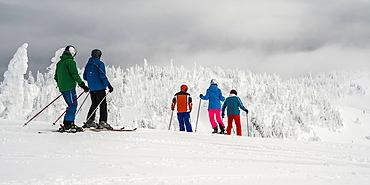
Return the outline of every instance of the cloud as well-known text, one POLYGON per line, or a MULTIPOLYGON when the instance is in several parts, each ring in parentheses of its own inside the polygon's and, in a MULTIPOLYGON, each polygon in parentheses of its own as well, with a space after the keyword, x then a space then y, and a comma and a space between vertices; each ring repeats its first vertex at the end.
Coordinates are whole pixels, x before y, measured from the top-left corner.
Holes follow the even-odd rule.
MULTIPOLYGON (((12 1, 0 1, 0 27, 2 31, 0 37, 3 43, 0 47, 0 55, 5 56, 0 63, 8 63, 17 48, 25 42, 29 42, 29 65, 31 70, 43 70, 48 66, 55 51, 61 47, 70 44, 75 45, 78 51, 77 60, 79 66, 83 67, 92 49, 99 48, 103 51, 103 60, 109 65, 119 65, 123 67, 129 67, 137 63, 141 64, 145 57, 151 65, 169 65, 170 60, 174 59, 175 65, 184 65, 193 66, 195 60, 199 65, 208 66, 237 67, 258 72, 274 72, 287 77, 299 75, 294 65, 307 58, 313 58, 305 63, 318 64, 316 56, 323 55, 324 50, 334 56, 343 53, 358 53, 352 56, 354 60, 363 61, 370 42, 370 6, 367 2, 361 1, 352 2, 341 0, 305 0, 301 1, 289 0, 274 0, 268 1, 246 0, 233 0, 229 1, 213 0, 191 1, 171 0, 143 1, 145 0, 129 1, 114 0, 106 1, 85 0, 77 1, 55 1, 51 2, 46 0, 22 1, 12 1), (282 59, 289 66, 281 66, 282 59)), ((321 65, 325 65, 328 61, 319 60, 321 65)), ((328 71, 336 67, 325 67, 328 71)), ((303 69, 300 74, 307 73, 303 69)))

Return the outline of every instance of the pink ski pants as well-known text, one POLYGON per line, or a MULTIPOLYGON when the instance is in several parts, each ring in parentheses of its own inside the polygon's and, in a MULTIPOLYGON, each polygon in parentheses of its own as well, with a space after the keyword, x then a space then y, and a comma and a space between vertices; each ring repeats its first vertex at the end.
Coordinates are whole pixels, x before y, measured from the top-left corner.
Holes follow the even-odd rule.
POLYGON ((213 128, 217 127, 218 125, 217 123, 221 124, 224 127, 223 121, 221 117, 221 109, 208 109, 209 120, 210 120, 212 127, 213 128), (217 121, 216 123, 215 118, 215 116, 217 121))

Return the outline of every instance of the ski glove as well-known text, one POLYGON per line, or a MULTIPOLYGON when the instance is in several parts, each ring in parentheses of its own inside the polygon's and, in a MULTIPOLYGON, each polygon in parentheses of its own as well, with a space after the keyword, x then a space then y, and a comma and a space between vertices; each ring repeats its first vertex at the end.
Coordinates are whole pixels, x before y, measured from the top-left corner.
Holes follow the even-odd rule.
POLYGON ((245 114, 248 114, 248 110, 247 109, 243 110, 247 113, 245 114))
POLYGON ((108 85, 109 91, 109 93, 113 92, 113 86, 112 88, 111 84, 108 85))
POLYGON ((199 98, 200 96, 200 99, 203 95, 204 94, 200 94, 199 98))
POLYGON ((86 86, 84 82, 83 82, 79 84, 78 84, 83 90, 84 88, 84 92, 89 92, 89 87, 86 86))
POLYGON ((223 119, 225 116, 225 114, 223 113, 221 115, 223 119))

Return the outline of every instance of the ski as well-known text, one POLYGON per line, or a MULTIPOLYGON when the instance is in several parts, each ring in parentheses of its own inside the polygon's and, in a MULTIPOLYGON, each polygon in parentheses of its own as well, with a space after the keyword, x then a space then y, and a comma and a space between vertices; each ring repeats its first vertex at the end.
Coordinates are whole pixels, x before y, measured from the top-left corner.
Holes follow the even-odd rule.
MULTIPOLYGON (((79 131, 81 132, 88 131, 88 130, 97 132, 104 131, 136 131, 137 129, 138 128, 129 129, 125 129, 125 127, 117 129, 105 129, 89 128, 83 128, 83 131, 79 131)), ((79 133, 77 132, 61 132, 58 130, 52 130, 51 132, 67 133, 79 133)), ((39 134, 46 133, 45 131, 38 131, 39 134)))
POLYGON ((78 133, 83 132, 85 131, 73 132, 65 132, 67 131, 62 132, 59 130, 53 130, 49 131, 38 131, 38 134, 41 134, 49 132, 63 133, 78 133))
POLYGON ((84 128, 84 130, 97 131, 95 132, 106 131, 136 131, 137 129, 138 128, 128 129, 123 128, 117 129, 104 129, 90 128, 84 128))

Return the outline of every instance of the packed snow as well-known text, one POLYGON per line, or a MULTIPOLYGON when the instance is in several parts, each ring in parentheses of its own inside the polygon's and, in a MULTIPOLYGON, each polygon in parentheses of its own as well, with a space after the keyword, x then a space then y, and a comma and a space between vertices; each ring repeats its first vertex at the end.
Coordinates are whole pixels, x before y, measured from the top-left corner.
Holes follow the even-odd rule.
MULTIPOLYGON (((147 61, 128 69, 110 66, 107 60, 107 72, 115 91, 107 96, 109 113, 108 122, 115 127, 139 128, 133 132, 123 132, 105 131, 99 132, 87 131, 79 133, 64 133, 52 132, 58 129, 61 119, 55 126, 51 125, 67 107, 61 97, 25 126, 23 125, 60 94, 53 79, 55 65, 64 48, 57 50, 46 73, 37 72, 36 77, 30 72, 26 75, 28 66, 27 43, 18 49, 4 74, 4 80, 0 85, 0 137, 1 141, 0 154, 0 184, 166 184, 171 185, 200 184, 204 185, 211 184, 331 184, 370 184, 370 97, 369 93, 370 79, 370 71, 352 72, 335 72, 324 74, 312 74, 308 76, 283 81, 278 75, 258 74, 238 69, 204 68, 195 64, 192 69, 177 66, 171 61, 169 67, 150 66, 147 61), (235 89, 250 113, 242 113, 243 136, 211 134, 212 129, 207 117, 207 101, 199 101, 199 93, 205 93, 211 78, 216 78, 225 98, 231 89, 235 89), (170 101, 182 84, 187 84, 194 101, 191 117, 193 128, 197 127, 197 133, 178 132, 176 113, 171 121, 170 101), (248 123, 251 137, 247 137, 248 123), (197 123, 198 110, 200 115, 197 123)), ((90 102, 88 98, 77 115, 76 124, 83 125, 90 102)), ((83 94, 79 100, 80 107, 87 94, 83 94)), ((77 61, 78 66, 84 66, 84 61, 77 61)), ((83 92, 78 88, 78 94, 83 92)))

